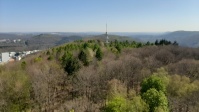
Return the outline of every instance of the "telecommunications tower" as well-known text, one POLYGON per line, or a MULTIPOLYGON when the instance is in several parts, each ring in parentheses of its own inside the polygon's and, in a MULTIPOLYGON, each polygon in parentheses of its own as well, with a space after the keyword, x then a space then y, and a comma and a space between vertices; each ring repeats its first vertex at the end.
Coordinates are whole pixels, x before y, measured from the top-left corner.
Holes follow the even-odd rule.
POLYGON ((107 23, 106 25, 106 43, 109 43, 109 39, 107 31, 107 23))

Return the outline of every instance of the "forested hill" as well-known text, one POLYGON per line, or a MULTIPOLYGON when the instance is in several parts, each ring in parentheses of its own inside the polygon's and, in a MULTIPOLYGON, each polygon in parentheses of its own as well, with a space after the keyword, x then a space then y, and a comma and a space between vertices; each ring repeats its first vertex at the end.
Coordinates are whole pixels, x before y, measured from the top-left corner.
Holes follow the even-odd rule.
POLYGON ((161 36, 163 38, 174 41, 175 40, 179 42, 179 44, 181 44, 183 46, 195 47, 199 47, 199 31, 174 31, 176 32, 172 32, 161 36))
MULTIPOLYGON (((140 39, 134 39, 127 36, 111 35, 110 34, 108 35, 109 41, 116 41, 114 40, 121 41, 126 41, 127 40, 131 42, 132 41, 136 41, 134 40, 138 41, 140 39)), ((94 39, 97 40, 104 41, 105 43, 106 39, 106 34, 101 34, 103 35, 97 35, 83 38, 86 40, 94 39)))
POLYGON ((52 47, 63 44, 67 42, 70 42, 76 40, 84 38, 81 36, 67 36, 63 35, 49 34, 40 34, 35 36, 34 36, 28 39, 27 40, 27 45, 31 47, 31 46, 36 47, 38 48, 36 49, 42 49, 42 48, 44 49, 52 47))
MULTIPOLYGON (((46 49, 63 44, 69 42, 82 39, 85 40, 94 39, 98 39, 102 41, 104 41, 106 38, 107 37, 103 34, 102 33, 98 34, 99 33, 0 33, 0 51, 8 52, 9 51, 19 51, 39 49, 40 50, 46 49), (13 47, 11 46, 15 44, 14 41, 15 40, 20 39, 21 41, 22 42, 18 43, 20 47, 13 47), (2 45, 3 47, 3 48, 1 47, 2 45)), ((116 35, 109 35, 110 41, 118 40, 119 41, 123 41, 127 40, 131 41, 135 40, 129 37, 128 37, 116 35)))
POLYGON ((192 47, 196 48, 199 47, 199 31, 175 31, 173 32, 169 32, 161 34, 155 35, 150 34, 146 35, 134 35, 130 37, 141 39, 140 40, 147 42, 148 41, 154 42, 152 41, 155 41, 157 39, 165 39, 173 41, 177 41, 181 47, 182 46, 192 47))
POLYGON ((172 42, 165 40, 160 40, 153 43, 142 43, 134 41, 111 41, 107 44, 100 40, 78 40, 73 42, 68 43, 55 47, 46 50, 30 56, 18 62, 13 63, 9 63, 5 65, 0 65, 0 111, 5 112, 19 112, 23 111, 38 112, 49 112, 53 111, 64 112, 170 112, 197 112, 199 108, 199 49, 195 48, 187 48, 178 46, 177 42, 172 42))

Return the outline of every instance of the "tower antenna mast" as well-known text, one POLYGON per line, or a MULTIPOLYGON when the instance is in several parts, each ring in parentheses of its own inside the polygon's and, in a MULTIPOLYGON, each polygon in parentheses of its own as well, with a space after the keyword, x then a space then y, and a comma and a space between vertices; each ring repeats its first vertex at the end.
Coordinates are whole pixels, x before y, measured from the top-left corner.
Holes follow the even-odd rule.
POLYGON ((106 34, 107 32, 107 22, 106 24, 106 34))
POLYGON ((107 31, 107 22, 106 24, 106 43, 109 43, 109 39, 107 31))

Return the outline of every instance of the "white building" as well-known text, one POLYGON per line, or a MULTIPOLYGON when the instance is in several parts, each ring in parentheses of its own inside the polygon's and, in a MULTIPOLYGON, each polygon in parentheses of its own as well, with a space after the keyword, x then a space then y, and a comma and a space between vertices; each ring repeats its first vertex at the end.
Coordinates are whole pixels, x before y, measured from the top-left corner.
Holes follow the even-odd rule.
POLYGON ((1 53, 0 56, 2 62, 8 62, 10 58, 9 56, 9 52, 3 52, 5 53, 1 53))
POLYGON ((21 56, 17 56, 16 59, 18 61, 22 60, 21 59, 21 56))
POLYGON ((13 40, 14 43, 16 43, 16 40, 13 40))
POLYGON ((31 53, 31 51, 26 51, 26 55, 32 54, 31 53))
POLYGON ((14 57, 16 53, 17 52, 10 52, 9 56, 12 57, 14 57))

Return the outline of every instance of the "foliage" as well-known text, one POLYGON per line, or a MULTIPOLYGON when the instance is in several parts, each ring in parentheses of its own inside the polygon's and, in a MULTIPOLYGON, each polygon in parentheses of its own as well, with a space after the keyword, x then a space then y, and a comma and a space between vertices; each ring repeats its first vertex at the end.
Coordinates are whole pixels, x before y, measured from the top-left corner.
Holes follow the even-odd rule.
POLYGON ((72 57, 68 58, 68 59, 64 61, 64 70, 70 75, 71 75, 77 72, 81 67, 81 66, 77 58, 73 57, 72 57))
POLYGON ((97 50, 99 47, 98 43, 97 45, 96 43, 93 48, 93 51, 97 50))
POLYGON ((34 59, 34 62, 39 62, 43 59, 40 57, 38 57, 34 59))
POLYGON ((66 52, 62 57, 61 59, 62 63, 62 65, 65 71, 70 75, 71 75, 78 71, 81 67, 81 66, 78 59, 71 54, 70 52, 66 52))
POLYGON ((195 81, 191 82, 190 78, 189 78, 185 76, 173 75, 174 76, 170 76, 170 79, 171 81, 168 88, 170 89, 168 90, 170 94, 171 95, 173 96, 184 97, 189 95, 195 91, 198 91, 199 89, 199 81, 195 81))
POLYGON ((158 68, 156 72, 151 75, 153 75, 157 77, 162 81, 163 85, 167 86, 165 87, 167 88, 170 82, 170 77, 168 73, 165 69, 166 68, 160 67, 162 68, 158 68))
POLYGON ((88 66, 89 65, 89 61, 88 56, 84 50, 81 50, 78 56, 79 60, 82 61, 85 66, 88 66))
POLYGON ((148 104, 146 104, 146 102, 139 96, 134 96, 136 97, 132 97, 134 98, 128 102, 127 112, 128 111, 129 112, 148 112, 149 110, 148 104))
POLYGON ((165 111, 163 112, 168 112, 168 102, 167 98, 163 92, 162 91, 158 91, 154 88, 150 88, 150 89, 146 91, 146 92, 142 94, 142 97, 146 102, 149 106, 150 110, 150 112, 154 112, 157 108, 161 108, 161 109, 165 111))
POLYGON ((89 45, 88 43, 84 43, 83 46, 84 50, 85 49, 90 46, 89 45))
POLYGON ((48 50, 46 53, 46 55, 50 55, 50 51, 48 50))
POLYGON ((163 83, 162 79, 157 76, 153 75, 148 78, 144 79, 141 84, 142 90, 141 88, 141 93, 142 97, 146 102, 149 106, 149 108, 150 112, 153 112, 157 109, 155 108, 161 109, 165 112, 169 111, 168 110, 168 101, 166 95, 165 96, 166 90, 166 86, 164 82, 163 83))
POLYGON ((119 53, 121 53, 121 49, 122 49, 120 44, 117 44, 115 48, 117 49, 119 53))
POLYGON ((161 78, 158 77, 154 75, 150 76, 150 77, 143 80, 141 84, 142 89, 141 90, 141 94, 142 94, 146 92, 150 89, 153 88, 157 90, 157 91, 161 91, 165 93, 166 93, 166 86, 161 79, 161 78))
POLYGON ((30 82, 28 76, 22 71, 18 70, 16 71, 5 71, 0 74, 0 81, 1 85, 0 94, 0 111, 5 111, 10 112, 21 111, 28 110, 30 107, 31 106, 30 101, 30 82))
POLYGON ((173 45, 178 46, 178 45, 177 41, 174 41, 173 43, 170 41, 163 39, 159 40, 161 41, 157 40, 155 41, 155 45, 173 45))
POLYGON ((114 98, 109 101, 108 100, 106 107, 102 110, 105 112, 124 112, 126 109, 126 102, 125 98, 119 96, 115 96, 114 98))
POLYGON ((46 59, 50 61, 53 60, 53 56, 51 55, 46 59))
POLYGON ((102 60, 103 54, 100 48, 98 48, 96 52, 96 57, 100 62, 102 60))
POLYGON ((22 62, 10 63, 4 65, 0 65, 0 111, 48 111, 75 111, 79 112, 86 111, 100 111, 101 107, 105 111, 134 112, 146 112, 151 111, 158 112, 173 111, 171 112, 179 111, 184 112, 193 111, 197 111, 199 102, 199 71, 198 67, 199 63, 199 53, 197 48, 187 48, 172 46, 156 46, 151 42, 143 43, 132 41, 113 41, 105 45, 103 41, 89 40, 82 40, 80 41, 72 42, 50 49, 41 53, 31 55, 23 60, 22 62), (89 62, 88 66, 80 66, 82 62, 89 62), (101 61, 100 63, 96 61, 95 57, 99 56, 101 61), (117 46, 121 47, 119 55, 117 46))
POLYGON ((131 95, 127 95, 129 96, 128 98, 126 93, 127 89, 124 84, 120 81, 116 79, 112 79, 112 80, 108 82, 108 96, 107 100, 108 100, 107 104, 104 109, 105 112, 125 112, 123 111, 131 112, 147 112, 148 110, 148 105, 142 100, 140 96, 136 96, 135 91, 133 90, 131 90, 131 95))
POLYGON ((27 65, 25 61, 24 61, 22 62, 21 63, 21 68, 24 69, 25 69, 27 65))
POLYGON ((121 96, 114 96, 112 99, 107 102, 106 107, 103 108, 103 111, 106 112, 148 112, 149 109, 147 104, 142 100, 140 96, 136 96, 131 99, 131 100, 121 96))
POLYGON ((109 81, 107 85, 108 90, 107 99, 111 99, 115 97, 115 96, 119 96, 126 97, 126 94, 125 93, 127 88, 125 86, 121 81, 116 79, 113 79, 109 81))

